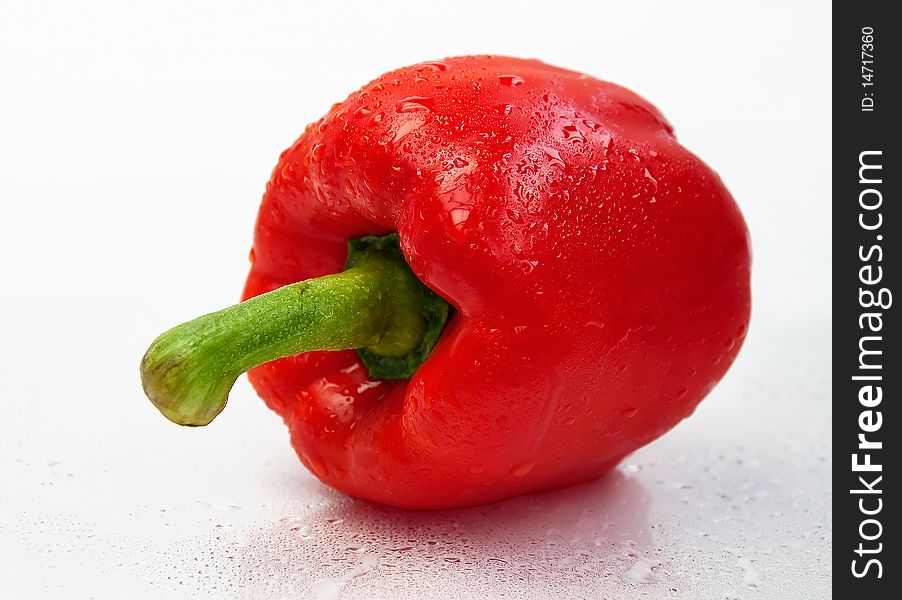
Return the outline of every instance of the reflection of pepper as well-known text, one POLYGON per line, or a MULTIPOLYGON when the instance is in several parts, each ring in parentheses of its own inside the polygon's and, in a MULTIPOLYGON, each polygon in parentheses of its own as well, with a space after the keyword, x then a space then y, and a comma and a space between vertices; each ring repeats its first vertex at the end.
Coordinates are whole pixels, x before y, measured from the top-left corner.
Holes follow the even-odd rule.
POLYGON ((458 507, 594 478, 686 417, 724 374, 744 339, 750 310, 748 235, 739 210, 715 173, 678 144, 667 121, 651 104, 624 88, 534 61, 495 57, 462 57, 412 66, 382 76, 331 110, 281 156, 260 207, 245 298, 277 291, 173 329, 152 345, 143 363, 145 390, 166 415, 183 424, 205 424, 221 409, 234 378, 246 368, 257 391, 287 422, 299 457, 322 481, 354 496, 415 508, 458 507), (409 271, 389 238, 355 241, 351 269, 337 276, 346 260, 348 240, 397 231, 409 271), (440 336, 446 305, 416 279, 454 305, 451 317, 440 336), (364 346, 366 351, 307 351, 364 346))

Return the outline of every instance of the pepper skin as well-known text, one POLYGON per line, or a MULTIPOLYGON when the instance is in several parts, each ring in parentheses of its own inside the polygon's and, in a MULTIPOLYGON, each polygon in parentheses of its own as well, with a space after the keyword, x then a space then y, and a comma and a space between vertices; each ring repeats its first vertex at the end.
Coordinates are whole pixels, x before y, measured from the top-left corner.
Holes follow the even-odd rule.
POLYGON ((245 299, 300 280, 341 271, 349 238, 398 231, 404 256, 418 278, 454 306, 454 313, 431 355, 409 380, 383 381, 370 378, 355 351, 309 352, 270 362, 250 371, 250 381, 264 401, 285 420, 300 460, 324 483, 350 495, 400 507, 431 509, 462 507, 594 479, 689 416, 730 367, 746 335, 750 311, 750 250, 748 233, 738 207, 716 173, 677 142, 671 126, 655 107, 628 89, 536 61, 475 55, 419 64, 385 74, 335 106, 282 154, 267 187, 258 216, 245 299))

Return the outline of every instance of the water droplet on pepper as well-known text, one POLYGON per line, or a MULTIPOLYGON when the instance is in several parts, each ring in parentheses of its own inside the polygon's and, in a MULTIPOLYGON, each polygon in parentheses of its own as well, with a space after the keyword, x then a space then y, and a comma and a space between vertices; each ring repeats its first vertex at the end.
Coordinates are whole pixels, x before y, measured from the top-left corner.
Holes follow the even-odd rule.
POLYGON ((499 82, 503 85, 511 87, 517 87, 525 83, 525 79, 519 76, 515 75, 506 74, 504 75, 499 75, 498 78, 499 82))
POLYGON ((434 103, 433 98, 418 96, 411 96, 397 101, 397 112, 404 113, 418 111, 429 111, 434 103))
POLYGON ((537 461, 533 460, 513 467, 510 471, 510 475, 516 477, 520 477, 524 476, 530 472, 534 467, 537 461))

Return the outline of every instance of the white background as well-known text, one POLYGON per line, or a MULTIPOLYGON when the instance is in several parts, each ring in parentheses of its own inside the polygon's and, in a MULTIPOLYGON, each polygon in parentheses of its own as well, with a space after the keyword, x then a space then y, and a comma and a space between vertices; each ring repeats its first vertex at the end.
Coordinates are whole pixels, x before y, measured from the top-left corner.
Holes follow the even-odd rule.
POLYGON ((408 4, 341 2, 83 2, 3 0, 0 4, 0 523, 0 588, 7 597, 52 598, 443 598, 823 598, 829 596, 830 510, 830 23, 828 2, 420 2, 408 4), (207 430, 179 429, 160 417, 141 394, 136 364, 157 332, 235 300, 242 286, 257 203, 279 152, 335 102, 385 70, 420 61, 471 52, 535 57, 626 85, 656 103, 673 123, 682 142, 718 170, 744 210, 754 242, 754 314, 749 339, 733 370, 691 419, 596 483, 466 511, 407 513, 348 500, 318 484, 296 461, 283 426, 241 380, 226 412, 207 430))

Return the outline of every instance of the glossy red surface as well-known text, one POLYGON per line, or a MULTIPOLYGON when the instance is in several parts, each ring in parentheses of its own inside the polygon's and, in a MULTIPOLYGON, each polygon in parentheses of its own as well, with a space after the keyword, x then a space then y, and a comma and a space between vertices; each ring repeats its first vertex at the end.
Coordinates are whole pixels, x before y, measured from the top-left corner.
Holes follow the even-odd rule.
POLYGON ((404 255, 419 278, 458 309, 431 356, 408 382, 371 381, 355 352, 313 352, 268 363, 251 371, 250 380, 269 406, 284 418, 301 461, 323 482, 353 496, 410 508, 455 508, 594 478, 687 417, 730 367, 745 337, 750 313, 750 254, 748 233, 738 207, 716 174, 675 140, 671 126, 653 105, 622 87, 535 61, 500 57, 461 57, 411 66, 383 75, 335 106, 283 153, 267 187, 256 226, 251 269, 244 295, 250 297, 296 281, 342 270, 350 237, 399 231, 404 255))

